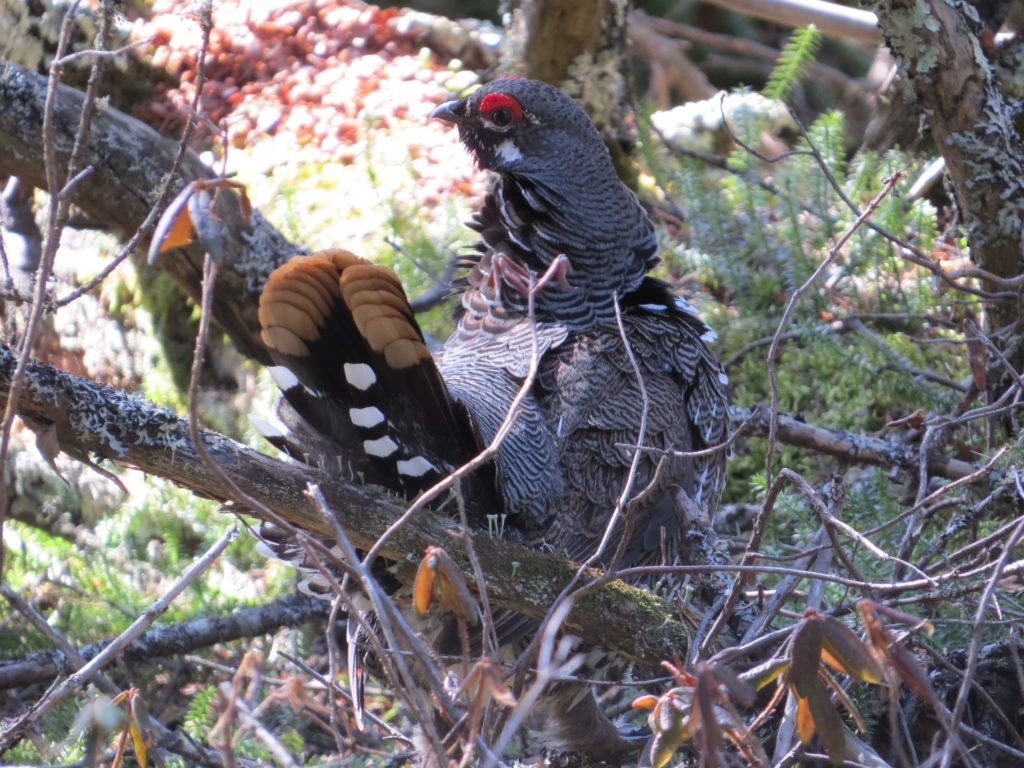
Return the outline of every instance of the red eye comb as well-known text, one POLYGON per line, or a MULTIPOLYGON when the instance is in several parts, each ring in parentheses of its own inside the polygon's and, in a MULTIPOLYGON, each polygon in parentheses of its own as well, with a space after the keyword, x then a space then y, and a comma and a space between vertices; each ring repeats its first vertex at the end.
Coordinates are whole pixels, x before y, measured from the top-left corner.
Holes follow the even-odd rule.
POLYGON ((522 106, 517 99, 505 93, 498 92, 486 95, 481 102, 480 109, 481 113, 489 115, 501 108, 507 108, 512 112, 516 119, 521 119, 523 116, 522 106))

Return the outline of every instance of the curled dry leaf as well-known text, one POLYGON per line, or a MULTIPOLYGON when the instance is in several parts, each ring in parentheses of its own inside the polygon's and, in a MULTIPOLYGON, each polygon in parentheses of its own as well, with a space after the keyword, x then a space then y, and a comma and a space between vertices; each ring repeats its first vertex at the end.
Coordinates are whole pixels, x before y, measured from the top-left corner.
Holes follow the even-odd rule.
POLYGON ((223 222, 214 212, 217 190, 231 190, 238 194, 238 203, 243 222, 247 226, 251 224, 252 207, 244 185, 225 177, 195 180, 184 186, 167 207, 161 216, 154 231, 147 257, 149 264, 155 264, 160 255, 175 248, 187 246, 197 239, 216 261, 221 262, 224 256, 222 244, 223 236, 223 222))
POLYGON ((884 661, 909 688, 919 697, 934 707, 938 707, 940 703, 926 672, 915 657, 899 642, 895 640, 881 622, 878 613, 883 613, 903 624, 931 629, 930 624, 910 615, 884 607, 868 599, 862 599, 857 603, 871 643, 872 649, 876 656, 884 661))
POLYGON ((680 684, 660 697, 645 695, 634 700, 632 706, 637 709, 649 709, 648 723, 652 736, 644 751, 640 765, 655 768, 666 765, 684 741, 692 741, 704 764, 710 767, 723 765, 727 738, 742 754, 751 766, 767 765, 768 761, 762 746, 752 734, 745 720, 736 709, 736 704, 753 705, 755 691, 724 665, 699 661, 693 674, 683 671, 681 666, 663 662, 680 684))
POLYGON ((485 658, 476 662, 463 683, 459 692, 479 702, 492 701, 505 708, 511 708, 517 705, 517 701, 510 688, 506 685, 504 675, 491 659, 485 658))
POLYGON ((821 627, 823 659, 836 670, 846 674, 858 681, 879 684, 882 680, 882 670, 877 660, 853 630, 837 619, 819 614, 818 621, 821 627))
POLYGON ((458 567, 443 548, 431 545, 426 548, 425 555, 418 568, 413 587, 414 608, 419 615, 423 616, 428 613, 435 596, 442 612, 452 612, 474 623, 480 618, 476 603, 472 596, 458 567))

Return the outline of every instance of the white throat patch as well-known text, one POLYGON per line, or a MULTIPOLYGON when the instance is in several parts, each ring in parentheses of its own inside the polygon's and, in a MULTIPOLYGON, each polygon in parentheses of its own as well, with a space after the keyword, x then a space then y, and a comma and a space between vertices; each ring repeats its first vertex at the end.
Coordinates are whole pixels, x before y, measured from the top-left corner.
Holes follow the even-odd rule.
POLYGON ((522 159, 523 155, 512 139, 506 139, 497 146, 496 151, 497 155, 506 163, 511 163, 522 159))

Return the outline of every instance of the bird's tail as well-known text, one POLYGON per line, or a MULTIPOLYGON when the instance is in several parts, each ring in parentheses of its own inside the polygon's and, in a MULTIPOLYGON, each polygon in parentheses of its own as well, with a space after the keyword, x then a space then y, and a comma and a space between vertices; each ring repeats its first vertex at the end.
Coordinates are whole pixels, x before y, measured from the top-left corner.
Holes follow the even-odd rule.
POLYGON ((270 370, 284 397, 279 412, 285 427, 267 430, 270 441, 293 456, 335 475, 344 474, 349 479, 381 485, 406 498, 411 498, 480 451, 479 436, 465 408, 453 400, 432 358, 398 278, 392 272, 341 249, 293 258, 272 273, 263 289, 259 311, 263 340, 275 364, 270 370))

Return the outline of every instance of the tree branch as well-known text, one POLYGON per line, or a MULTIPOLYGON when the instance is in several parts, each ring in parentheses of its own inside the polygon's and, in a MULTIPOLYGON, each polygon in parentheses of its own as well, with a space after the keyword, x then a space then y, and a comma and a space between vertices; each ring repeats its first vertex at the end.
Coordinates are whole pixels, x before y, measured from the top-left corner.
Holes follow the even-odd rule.
POLYGON ((813 23, 828 36, 876 45, 882 42, 878 21, 875 15, 869 11, 848 7, 823 0, 707 0, 712 3, 735 11, 784 25, 795 27, 804 26, 813 23))
MULTIPOLYGON (((19 405, 19 414, 32 428, 53 428, 62 450, 76 459, 90 462, 97 457, 163 477, 201 496, 224 502, 234 502, 219 476, 212 474, 197 456, 186 421, 142 399, 40 363, 32 363, 26 371, 25 386, 19 405)), ((359 486, 322 475, 309 467, 267 457, 215 432, 203 430, 204 448, 238 488, 296 527, 329 537, 333 533, 305 492, 308 484, 319 483, 328 505, 357 547, 368 550, 404 510, 381 490, 359 486)), ((566 628, 599 645, 651 666, 685 652, 693 632, 689 624, 676 620, 676 610, 647 592, 618 581, 578 601, 566 621, 566 628)), ((485 585, 491 603, 541 620, 578 567, 555 555, 541 553, 514 542, 475 532, 472 545, 485 569, 485 585)), ((454 521, 425 512, 396 531, 379 554, 400 564, 398 577, 411 580, 419 558, 429 544, 443 547, 459 566, 470 584, 476 584, 462 533, 454 521)), ((6 397, 16 359, 10 348, 0 344, 0 397, 6 397)), ((590 569, 580 583, 585 585, 602 574, 590 569)), ((259 517, 259 510, 245 510, 259 517)))
MULTIPOLYGON (((327 615, 329 606, 326 602, 304 595, 292 594, 264 605, 241 609, 229 615, 213 619, 206 618, 159 627, 146 632, 124 649, 123 656, 126 661, 132 662, 192 652, 197 649, 246 637, 261 636, 280 627, 294 627, 327 615)), ((65 663, 64 654, 58 650, 49 650, 35 653, 20 661, 5 662, 0 667, 0 690, 53 679, 63 670, 65 663)), ((84 646, 79 652, 84 661, 92 660, 110 641, 105 640, 84 646)))
MULTIPOLYGON (((96 114, 82 152, 81 166, 93 170, 75 189, 71 201, 110 230, 127 238, 142 224, 157 199, 162 181, 172 165, 177 143, 158 134, 155 130, 115 109, 109 107, 96 114)), ((305 250, 289 242, 256 211, 249 226, 244 223, 235 194, 223 190, 217 197, 217 213, 223 222, 224 252, 231 255, 230 269, 220 269, 214 319, 244 355, 267 364, 270 359, 259 339, 256 298, 270 272, 290 256, 305 250)), ((46 97, 47 79, 13 64, 0 62, 0 165, 0 176, 16 176, 36 187, 47 189, 40 122, 46 97)), ((80 91, 59 85, 54 124, 55 162, 62 167, 68 162, 84 98, 80 91)), ((197 244, 168 253, 161 261, 161 265, 190 296, 199 301, 203 253, 197 244)), ((196 178, 211 178, 218 175, 190 151, 182 163, 181 178, 173 183, 175 191, 196 178)))
MULTIPOLYGON (((871 436, 818 426, 806 423, 789 414, 779 413, 777 439, 783 443, 808 449, 852 462, 887 467, 896 467, 914 472, 920 463, 919 446, 899 443, 871 436)), ((968 462, 947 457, 937 453, 930 453, 928 459, 929 474, 953 480, 962 479, 980 468, 968 462)), ((768 411, 762 411, 755 415, 749 426, 751 434, 767 437, 769 424, 768 411)), ((735 423, 741 423, 752 417, 753 409, 733 407, 730 412, 735 423)))

